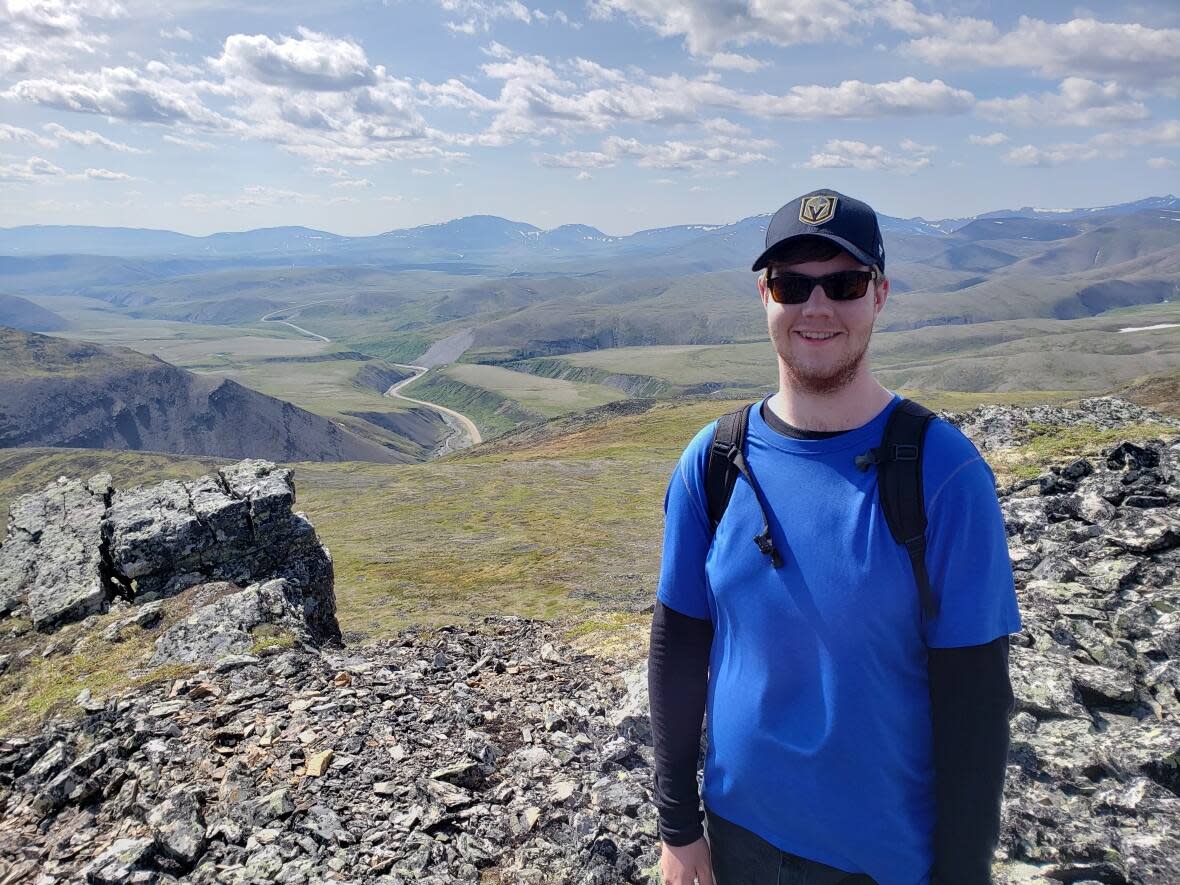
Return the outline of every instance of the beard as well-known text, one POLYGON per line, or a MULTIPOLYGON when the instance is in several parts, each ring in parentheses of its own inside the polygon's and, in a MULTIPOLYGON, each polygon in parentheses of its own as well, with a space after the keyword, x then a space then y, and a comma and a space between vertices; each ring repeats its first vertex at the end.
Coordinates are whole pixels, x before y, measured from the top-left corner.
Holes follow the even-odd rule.
POLYGON ((780 360, 791 386, 810 394, 823 395, 835 393, 852 383, 864 362, 872 333, 869 334, 859 348, 848 354, 840 361, 833 366, 817 369, 807 365, 795 358, 790 345, 777 348, 780 360))

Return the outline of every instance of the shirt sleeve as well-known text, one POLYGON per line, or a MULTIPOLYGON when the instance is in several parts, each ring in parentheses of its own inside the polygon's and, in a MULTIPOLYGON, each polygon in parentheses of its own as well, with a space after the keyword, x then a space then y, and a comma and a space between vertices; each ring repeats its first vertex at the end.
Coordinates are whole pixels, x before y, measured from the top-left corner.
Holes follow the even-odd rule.
POLYGON ((697 775, 702 725, 706 703, 709 658, 713 631, 712 622, 692 618, 674 611, 657 601, 652 621, 649 660, 649 695, 654 757, 654 802, 658 811, 658 826, 661 839, 671 846, 687 845, 702 837, 703 831, 697 775))
POLYGON ((686 449, 672 474, 665 497, 665 521, 660 574, 657 598, 668 607, 692 618, 712 620, 712 608, 705 567, 713 533, 704 500, 704 473, 714 424, 710 424, 699 432, 686 449))
POLYGON ((930 648, 948 648, 986 644, 1001 636, 1021 631, 1021 626, 1003 518, 996 494, 993 473, 970 441, 953 426, 937 420, 929 428, 925 451, 936 455, 924 458, 924 480, 928 521, 926 561, 932 587, 939 600, 939 613, 926 627, 926 642, 930 648))
POLYGON ((928 662, 932 713, 936 803, 934 885, 991 885, 992 857, 998 841, 1004 780, 1009 743, 1009 718, 1015 705, 1008 673, 1008 636, 1004 636, 982 646, 930 649, 928 662))

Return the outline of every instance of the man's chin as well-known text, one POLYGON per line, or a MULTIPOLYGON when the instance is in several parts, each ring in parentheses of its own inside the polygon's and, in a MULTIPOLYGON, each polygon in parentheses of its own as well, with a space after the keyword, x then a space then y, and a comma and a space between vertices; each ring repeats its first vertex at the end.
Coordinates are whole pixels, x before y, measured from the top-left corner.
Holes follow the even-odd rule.
POLYGON ((856 377, 861 361, 860 359, 825 370, 816 370, 812 368, 786 362, 787 375, 792 386, 812 394, 831 394, 839 391, 851 384, 856 377))

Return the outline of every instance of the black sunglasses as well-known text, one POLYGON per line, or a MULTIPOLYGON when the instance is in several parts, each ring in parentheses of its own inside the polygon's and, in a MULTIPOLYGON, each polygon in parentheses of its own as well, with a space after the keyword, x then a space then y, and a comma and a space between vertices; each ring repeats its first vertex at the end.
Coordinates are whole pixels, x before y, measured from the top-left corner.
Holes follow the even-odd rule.
POLYGON ((797 305, 807 302, 815 286, 819 285, 830 299, 836 301, 849 301, 861 298, 867 293, 870 282, 878 279, 881 273, 875 268, 867 270, 845 270, 816 277, 795 273, 784 273, 767 278, 767 284, 771 297, 776 303, 797 305))

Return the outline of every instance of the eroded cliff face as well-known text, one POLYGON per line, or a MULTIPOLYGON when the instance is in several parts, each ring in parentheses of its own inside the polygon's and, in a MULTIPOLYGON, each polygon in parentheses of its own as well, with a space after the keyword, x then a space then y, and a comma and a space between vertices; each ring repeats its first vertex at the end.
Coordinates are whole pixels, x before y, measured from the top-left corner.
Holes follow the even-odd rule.
POLYGON ((123 491, 113 490, 108 474, 84 481, 62 478, 41 492, 22 496, 12 505, 7 535, 0 549, 0 628, 7 615, 26 616, 37 630, 50 633, 64 624, 105 612, 118 603, 139 606, 176 595, 196 585, 216 582, 233 591, 212 610, 174 628, 179 633, 158 646, 155 663, 199 661, 217 656, 204 646, 213 643, 218 654, 250 648, 250 630, 264 623, 289 622, 311 642, 338 641, 331 558, 303 513, 294 512, 295 493, 292 471, 264 461, 244 461, 190 482, 169 481, 123 491), (219 625, 236 624, 228 633, 219 625))
POLYGON ((263 458, 279 461, 319 461, 356 460, 392 463, 411 459, 340 428, 330 420, 227 380, 191 373, 154 358, 120 348, 107 348, 0 328, 0 447, 37 446, 156 451, 180 454, 263 458))
MULTIPOLYGON (((238 585, 201 584, 180 594, 208 594, 192 604, 202 617, 153 628, 160 607, 173 604, 147 537, 175 537, 183 561, 226 562, 210 540, 243 523, 232 502, 250 500, 251 519, 265 525, 268 500, 287 512, 282 481, 270 476, 190 484, 182 503, 170 483, 126 496, 121 516, 118 492, 106 508, 122 528, 103 533, 111 568, 162 597, 127 607, 108 632, 142 620, 169 661, 207 637, 205 662, 162 684, 97 699, 78 698, 82 717, 48 722, 30 735, 0 740, 0 875, 15 881, 654 883, 657 848, 644 671, 623 662, 591 658, 564 645, 554 626, 518 619, 408 632, 357 649, 309 642, 244 651, 221 640, 271 610, 292 610, 278 579, 238 585)), ((1180 881, 1180 436, 1109 447, 999 490, 1025 629, 1013 638, 1011 673, 1016 696, 997 881, 1163 884, 1180 881)), ((1043 413, 977 424, 1018 439, 1043 413)), ((80 512, 102 497, 103 482, 80 483, 68 496, 80 512)))

